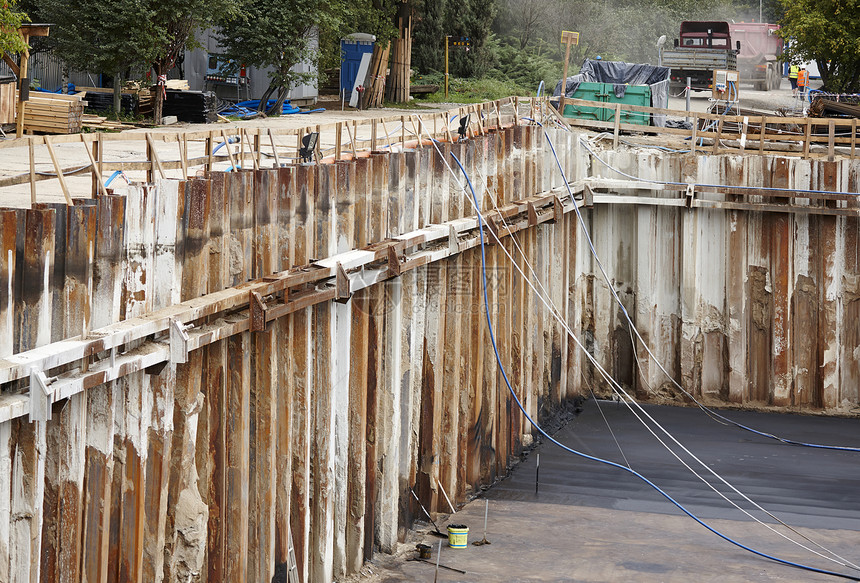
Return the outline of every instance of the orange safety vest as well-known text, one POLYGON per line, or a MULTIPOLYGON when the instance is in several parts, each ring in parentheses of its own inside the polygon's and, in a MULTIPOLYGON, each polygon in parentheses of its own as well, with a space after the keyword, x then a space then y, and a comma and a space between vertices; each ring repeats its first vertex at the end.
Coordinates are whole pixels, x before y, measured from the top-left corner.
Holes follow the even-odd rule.
POLYGON ((809 74, 807 70, 801 70, 798 74, 798 86, 804 87, 808 85, 809 78, 809 74))
POLYGON ((790 80, 792 78, 796 79, 798 76, 799 68, 800 67, 795 65, 791 65, 789 71, 789 76, 790 80))

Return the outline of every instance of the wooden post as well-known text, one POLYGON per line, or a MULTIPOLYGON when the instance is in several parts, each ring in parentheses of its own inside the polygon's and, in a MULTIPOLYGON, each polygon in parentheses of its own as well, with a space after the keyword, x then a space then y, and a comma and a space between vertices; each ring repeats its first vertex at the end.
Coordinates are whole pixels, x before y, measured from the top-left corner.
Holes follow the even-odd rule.
MULTIPOLYGON (((96 192, 100 192, 104 195, 107 195, 107 191, 103 183, 102 177, 99 166, 95 159, 92 152, 89 149, 82 133, 81 138, 86 152, 92 166, 93 186, 96 190, 96 192)), ((94 142, 93 145, 95 149, 98 142, 94 142)))
POLYGON ((718 122, 716 135, 714 139, 713 150, 712 149, 713 154, 717 154, 719 148, 722 130, 723 124, 723 118, 721 117, 718 122))
POLYGON ((259 128, 255 131, 253 146, 256 153, 255 162, 256 160, 255 169, 260 169, 262 161, 261 142, 259 128))
POLYGON ((183 178, 187 178, 187 141, 186 134, 177 134, 177 141, 179 149, 180 159, 183 176, 183 178))
POLYGON ((690 150, 693 155, 695 155, 697 150, 697 142, 698 118, 693 116, 691 135, 691 146, 690 150))
POLYGON ((851 151, 850 155, 852 160, 856 159, 855 158, 855 151, 857 131, 857 118, 853 118, 851 124, 851 151))
POLYGON ((377 147, 377 120, 371 120, 371 152, 376 151, 377 147))
POLYGON ((764 148, 766 131, 766 120, 765 116, 762 116, 761 119, 760 137, 759 144, 759 152, 760 154, 764 152, 764 148))
POLYGON ((831 119, 828 123, 828 161, 833 162, 835 159, 835 120, 831 119))
POLYGON ((159 175, 163 180, 166 177, 165 172, 156 151, 154 142, 150 133, 146 133, 147 151, 150 164, 147 176, 149 183, 154 183, 154 168, 157 168, 159 175))
MULTIPOLYGON (((226 148, 231 165, 234 170, 236 169, 236 164, 229 142, 227 135, 225 130, 221 130, 221 134, 224 140, 224 147, 226 148)), ((211 160, 211 153, 210 158, 211 160)))
POLYGON ((620 116, 621 110, 620 108, 621 104, 616 102, 614 111, 615 121, 613 135, 613 148, 617 149, 618 145, 620 128, 620 116))
MULTIPOLYGON (((28 68, 29 52, 26 48, 21 54, 19 70, 19 81, 18 85, 19 89, 19 96, 17 105, 16 130, 16 137, 20 139, 23 135, 23 129, 26 105, 26 102, 20 100, 20 96, 23 89, 22 82, 27 76, 28 68)), ((26 35, 22 35, 26 44, 28 42, 28 38, 26 35)))
POLYGON ((36 204, 35 165, 34 158, 34 143, 32 138, 31 138, 28 145, 29 159, 29 176, 31 200, 31 207, 36 204))
POLYGON ((66 199, 67 204, 71 206, 73 203, 65 179, 62 168, 61 168, 50 140, 50 136, 45 136, 44 138, 46 146, 56 171, 64 195, 66 199))
POLYGON ((339 162, 341 158, 342 146, 342 122, 337 122, 336 125, 335 148, 335 160, 339 162))
POLYGON ((803 142, 804 140, 803 149, 803 158, 808 159, 809 157, 811 133, 811 122, 808 117, 805 121, 805 128, 803 142))
POLYGON ((277 148, 274 139, 274 135, 270 127, 268 133, 272 149, 276 168, 280 167, 280 163, 277 148))
POLYGON ((563 68, 563 74, 561 91, 558 109, 559 112, 563 117, 564 113, 564 104, 566 93, 566 81, 567 77, 570 52, 570 48, 572 44, 578 44, 579 33, 568 31, 562 31, 561 42, 565 44, 566 47, 563 68))
POLYGON ((206 139, 206 147, 208 159, 206 166, 206 171, 211 172, 213 168, 214 158, 214 138, 213 140, 214 129, 206 139))

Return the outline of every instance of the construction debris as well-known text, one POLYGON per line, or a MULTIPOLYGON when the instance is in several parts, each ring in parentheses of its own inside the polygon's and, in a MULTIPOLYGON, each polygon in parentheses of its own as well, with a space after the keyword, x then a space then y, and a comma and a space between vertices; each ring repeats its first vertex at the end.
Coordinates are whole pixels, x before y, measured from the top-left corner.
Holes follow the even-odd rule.
POLYGON ((830 116, 860 118, 860 105, 843 102, 828 98, 816 97, 810 107, 809 112, 809 117, 832 117, 830 116))

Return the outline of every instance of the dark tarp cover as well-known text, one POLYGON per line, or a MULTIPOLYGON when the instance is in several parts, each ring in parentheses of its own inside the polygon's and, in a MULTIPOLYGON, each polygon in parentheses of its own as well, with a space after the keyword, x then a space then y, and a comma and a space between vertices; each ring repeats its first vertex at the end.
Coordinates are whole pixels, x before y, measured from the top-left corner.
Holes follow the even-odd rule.
MULTIPOLYGON (((565 97, 572 97, 581 82, 588 82, 609 83, 613 84, 616 97, 620 98, 624 96, 627 85, 649 85, 651 90, 651 107, 668 108, 668 90, 670 74, 670 68, 645 64, 636 64, 617 61, 610 61, 586 59, 583 64, 579 73, 567 78, 565 97)), ((653 114, 652 119, 653 126, 665 126, 665 115, 653 114)), ((558 97, 561 93, 561 80, 555 87, 553 95, 558 97)))

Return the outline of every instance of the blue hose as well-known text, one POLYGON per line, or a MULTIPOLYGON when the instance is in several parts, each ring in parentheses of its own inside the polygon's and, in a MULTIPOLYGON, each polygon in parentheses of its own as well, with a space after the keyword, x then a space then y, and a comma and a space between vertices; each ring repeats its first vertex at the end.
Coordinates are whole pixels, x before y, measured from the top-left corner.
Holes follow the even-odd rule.
POLYGON ((485 246, 482 217, 479 203, 472 184, 466 172, 456 155, 452 152, 451 154, 462 172, 470 189, 477 212, 481 246, 482 282, 485 314, 492 346, 494 351, 497 364, 507 387, 518 407, 530 424, 544 437, 564 450, 579 457, 614 467, 629 473, 635 476, 650 486, 685 514, 714 534, 726 541, 740 548, 759 556, 781 564, 812 572, 838 577, 859 582, 860 578, 850 575, 822 569, 782 559, 747 546, 733 539, 714 528, 695 515, 649 479, 635 470, 609 460, 589 455, 564 445, 551 436, 536 423, 526 411, 512 387, 507 375, 499 353, 495 338, 494 329, 490 318, 487 285, 485 246))

